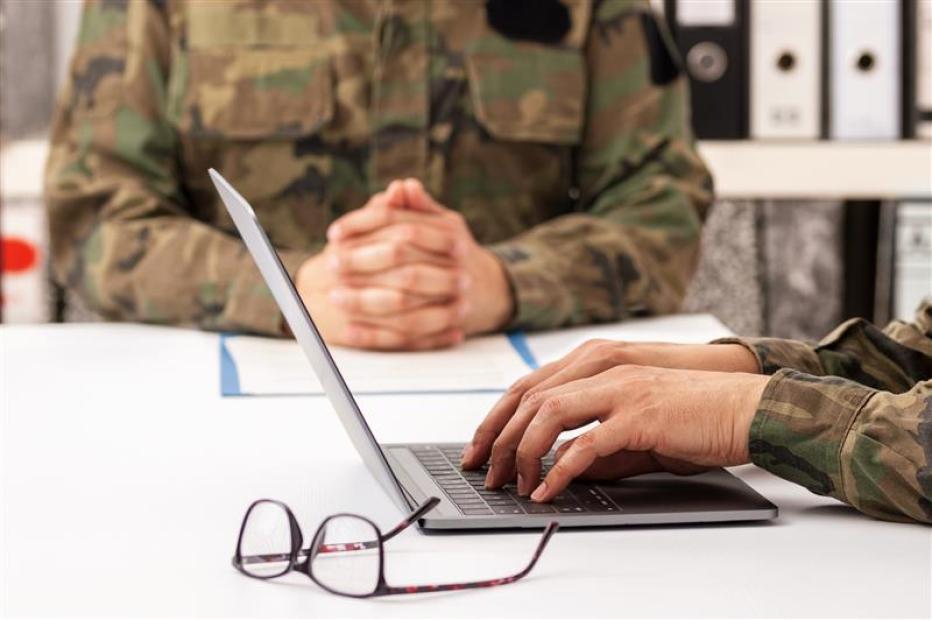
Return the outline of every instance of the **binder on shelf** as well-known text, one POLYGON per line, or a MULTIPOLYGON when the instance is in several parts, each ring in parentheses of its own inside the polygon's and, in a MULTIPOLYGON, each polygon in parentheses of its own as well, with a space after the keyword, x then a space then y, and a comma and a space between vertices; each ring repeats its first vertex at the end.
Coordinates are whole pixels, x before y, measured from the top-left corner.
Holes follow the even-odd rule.
POLYGON ((916 103, 915 120, 916 118, 915 137, 932 140, 932 0, 917 0, 916 7, 915 31, 916 43, 915 66, 916 71, 915 82, 916 103))
POLYGON ((750 7, 750 134, 752 138, 792 138, 817 139, 821 136, 822 10, 821 0, 753 0, 750 7))
POLYGON ((747 0, 666 0, 665 12, 678 46, 684 59, 690 83, 693 128, 699 139, 738 139, 747 137, 747 101, 748 97, 747 64, 747 0))
POLYGON ((894 317, 906 320, 912 320, 916 309, 923 298, 932 295, 932 202, 904 201, 896 207, 896 227, 894 259, 894 286, 893 305, 894 317))
POLYGON ((901 15, 901 0, 831 0, 829 6, 829 137, 835 139, 900 139, 902 124, 901 95, 902 82, 901 15))
POLYGON ((900 31, 901 75, 900 81, 901 91, 900 101, 901 111, 901 128, 900 137, 904 139, 915 138, 918 115, 916 82, 917 60, 916 54, 917 34, 916 22, 917 18, 917 0, 899 0, 901 8, 900 15, 900 31))

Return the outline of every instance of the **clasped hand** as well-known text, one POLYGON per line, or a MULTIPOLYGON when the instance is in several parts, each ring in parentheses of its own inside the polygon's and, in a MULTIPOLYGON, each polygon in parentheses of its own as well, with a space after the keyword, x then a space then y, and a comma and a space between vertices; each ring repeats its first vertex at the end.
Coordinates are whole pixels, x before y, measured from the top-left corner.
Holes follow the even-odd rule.
POLYGON ((296 275, 296 285, 324 337, 332 344, 374 349, 413 350, 440 348, 457 344, 469 335, 501 328, 511 316, 513 303, 508 279, 497 257, 475 241, 463 216, 437 203, 417 180, 393 181, 386 190, 373 196, 365 206, 338 219, 328 228, 326 249, 303 264, 296 275))

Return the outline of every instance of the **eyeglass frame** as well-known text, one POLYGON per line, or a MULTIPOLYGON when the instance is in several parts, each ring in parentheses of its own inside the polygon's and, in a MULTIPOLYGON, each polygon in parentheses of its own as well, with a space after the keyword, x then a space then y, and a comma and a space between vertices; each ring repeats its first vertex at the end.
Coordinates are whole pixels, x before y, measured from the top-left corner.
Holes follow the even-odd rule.
POLYGON ((360 599, 389 595, 450 591, 491 587, 513 583, 529 574, 536 564, 550 539, 560 526, 557 521, 551 521, 546 527, 531 559, 521 571, 505 577, 489 580, 413 586, 389 586, 384 575, 385 552, 383 544, 406 529, 439 504, 440 500, 431 496, 396 526, 384 534, 374 522, 364 516, 352 513, 336 513, 325 518, 318 527, 308 549, 302 549, 304 541, 302 530, 289 506, 278 500, 258 499, 249 506, 242 522, 232 563, 239 572, 251 578, 265 580, 281 577, 293 571, 306 574, 317 586, 332 594, 360 599), (377 548, 379 553, 379 571, 376 586, 371 593, 357 594, 336 590, 322 583, 313 573, 312 566, 314 558, 323 551, 319 548, 328 523, 335 519, 346 517, 359 519, 371 526, 377 535, 377 540, 329 545, 323 553, 357 551, 377 548), (245 556, 241 553, 242 541, 250 515, 255 507, 267 502, 283 509, 288 518, 291 537, 291 548, 290 553, 249 555, 245 556), (248 573, 244 565, 287 560, 288 564, 279 574, 259 575, 248 573), (305 559, 299 562, 302 553, 305 559))

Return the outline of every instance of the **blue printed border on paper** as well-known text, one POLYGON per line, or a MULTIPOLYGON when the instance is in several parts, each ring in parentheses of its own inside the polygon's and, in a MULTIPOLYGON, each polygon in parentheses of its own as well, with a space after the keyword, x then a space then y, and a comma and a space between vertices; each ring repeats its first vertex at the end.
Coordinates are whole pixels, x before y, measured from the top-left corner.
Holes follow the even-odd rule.
POLYGON ((508 340, 522 359, 531 369, 535 369, 539 368, 539 364, 529 346, 526 335, 523 331, 513 331, 507 333, 508 340))
POLYGON ((226 340, 234 335, 222 333, 219 340, 220 374, 221 396, 243 396, 240 386, 238 370, 234 361, 226 345, 226 340))

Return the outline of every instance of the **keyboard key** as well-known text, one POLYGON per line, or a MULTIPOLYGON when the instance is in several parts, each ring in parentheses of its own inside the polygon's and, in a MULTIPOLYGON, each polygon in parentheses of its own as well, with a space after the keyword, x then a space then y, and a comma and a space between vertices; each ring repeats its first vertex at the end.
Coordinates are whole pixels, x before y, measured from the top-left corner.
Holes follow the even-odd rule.
POLYGON ((577 512, 582 512, 583 508, 579 502, 571 495, 565 492, 554 497, 551 503, 558 512, 566 513, 577 512))
POLYGON ((509 498, 483 498, 489 506, 517 506, 517 503, 513 499, 509 498))
POLYGON ((529 514, 551 514, 555 512, 555 509, 549 504, 544 504, 532 502, 527 503, 520 503, 521 507, 529 514))
POLYGON ((457 507, 464 510, 467 509, 478 509, 480 508, 484 510, 489 510, 489 508, 480 502, 467 502, 465 503, 456 503, 457 507))
POLYGON ((465 507, 461 508, 462 512, 467 515, 489 515, 493 514, 491 510, 487 508, 483 507, 465 507))
POLYGON ((486 506, 486 502, 480 498, 476 497, 454 497, 456 498, 451 498, 455 504, 460 505, 472 505, 476 504, 486 506))
POLYGON ((466 483, 461 481, 449 481, 446 483, 441 483, 442 488, 456 489, 463 492, 475 493, 477 491, 475 489, 466 483))
POLYGON ((524 514, 524 511, 516 505, 512 507, 506 506, 493 506, 492 509, 495 514, 504 515, 519 515, 524 514))

